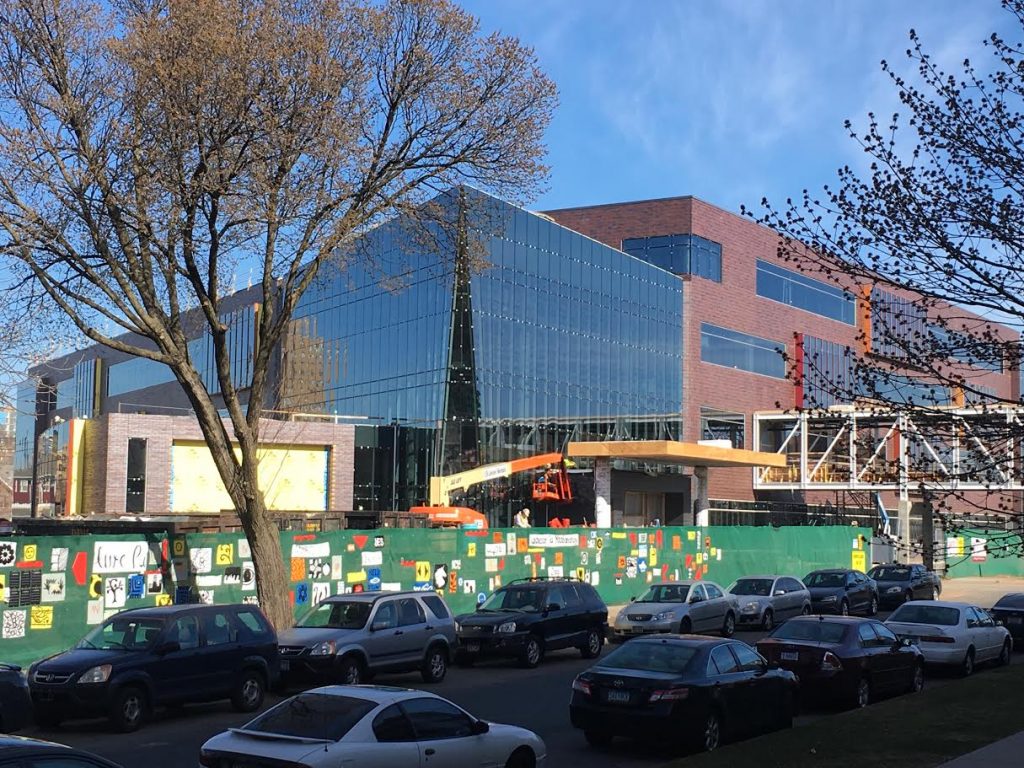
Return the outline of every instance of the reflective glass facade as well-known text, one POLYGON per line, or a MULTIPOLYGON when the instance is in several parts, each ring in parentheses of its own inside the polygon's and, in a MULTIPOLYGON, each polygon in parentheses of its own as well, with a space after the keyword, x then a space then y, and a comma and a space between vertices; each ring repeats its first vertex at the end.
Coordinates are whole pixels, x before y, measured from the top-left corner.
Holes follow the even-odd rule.
POLYGON ((675 274, 691 274, 718 282, 722 282, 722 248, 721 244, 693 234, 677 234, 670 235, 623 239, 622 250, 635 257, 675 274))
POLYGON ((805 407, 814 408, 825 408, 840 402, 849 402, 856 389, 854 382, 854 368, 852 352, 849 346, 805 335, 802 339, 803 349, 803 369, 801 378, 803 389, 805 407))
POLYGON ((771 340, 723 328, 706 323, 701 323, 701 361, 781 379, 786 377, 785 352, 785 343, 771 340))
POLYGON ((852 325, 855 323, 856 298, 851 294, 827 283, 781 267, 762 260, 757 260, 756 269, 756 289, 758 295, 784 304, 852 325))

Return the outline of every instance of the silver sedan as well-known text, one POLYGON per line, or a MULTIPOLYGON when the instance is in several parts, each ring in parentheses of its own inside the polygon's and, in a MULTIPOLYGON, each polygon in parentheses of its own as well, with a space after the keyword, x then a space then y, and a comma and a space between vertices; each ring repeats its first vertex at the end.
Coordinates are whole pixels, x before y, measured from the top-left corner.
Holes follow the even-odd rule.
POLYGON ((727 591, 738 600, 739 607, 738 618, 738 626, 754 626, 769 631, 776 624, 798 615, 805 615, 811 613, 811 604, 810 593, 804 584, 795 577, 779 575, 746 576, 733 583, 727 591))
POLYGON ((737 604, 734 598, 724 593, 720 586, 710 581, 679 581, 654 584, 645 592, 620 611, 612 628, 612 639, 620 642, 629 638, 645 634, 678 632, 682 634, 714 632, 727 637, 732 635, 736 627, 737 604))

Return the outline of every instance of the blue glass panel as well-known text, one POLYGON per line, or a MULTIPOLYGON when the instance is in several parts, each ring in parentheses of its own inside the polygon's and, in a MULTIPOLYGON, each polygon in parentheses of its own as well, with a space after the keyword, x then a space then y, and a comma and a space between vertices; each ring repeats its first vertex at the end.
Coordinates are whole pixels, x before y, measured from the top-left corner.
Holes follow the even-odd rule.
POLYGON ((834 286, 758 259, 756 269, 758 295, 807 311, 852 325, 855 324, 856 299, 852 294, 834 286))
POLYGON ((785 344, 723 328, 706 323, 701 324, 701 360, 706 362, 778 378, 786 378, 785 353, 785 344))

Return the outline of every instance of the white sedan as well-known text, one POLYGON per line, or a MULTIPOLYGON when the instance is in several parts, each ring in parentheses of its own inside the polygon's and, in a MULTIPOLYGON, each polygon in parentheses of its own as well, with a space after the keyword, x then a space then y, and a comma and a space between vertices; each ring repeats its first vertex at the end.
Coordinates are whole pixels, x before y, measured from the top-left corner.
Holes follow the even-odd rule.
POLYGON ((481 721, 440 696, 416 690, 375 686, 327 686, 301 693, 286 700, 241 727, 216 735, 202 746, 199 763, 206 768, 238 768, 256 764, 252 758, 260 758, 259 765, 286 765, 292 768, 460 768, 466 767, 533 768, 545 765, 546 749, 542 740, 528 729, 481 721))
POLYGON ((1012 644, 1008 630, 998 624, 984 609, 965 603, 938 601, 912 601, 903 604, 892 613, 885 623, 898 637, 908 639, 919 647, 927 663, 932 664, 959 666, 964 675, 970 675, 980 662, 995 661, 1001 665, 1010 663, 1012 644))

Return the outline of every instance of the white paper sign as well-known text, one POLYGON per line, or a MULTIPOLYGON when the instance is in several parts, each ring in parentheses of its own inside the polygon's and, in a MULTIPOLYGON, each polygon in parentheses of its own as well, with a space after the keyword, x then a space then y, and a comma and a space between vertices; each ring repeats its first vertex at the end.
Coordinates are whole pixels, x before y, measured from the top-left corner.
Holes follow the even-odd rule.
POLYGON ((122 576, 116 577, 108 577, 104 585, 104 602, 105 608, 120 608, 125 606, 127 593, 126 579, 122 576))
POLYGON ((528 537, 529 547, 534 548, 572 547, 579 545, 579 537, 575 534, 537 534, 531 533, 528 537))
POLYGON ((303 544, 293 544, 291 552, 291 558, 309 558, 326 557, 330 556, 330 542, 321 542, 323 543, 303 544))
POLYGON ((564 566, 550 566, 547 570, 547 575, 551 578, 563 578, 564 574, 564 566))
POLYGON ((189 551, 191 571, 196 574, 209 573, 212 569, 212 548, 197 548, 189 551))
POLYGON ((383 552, 370 550, 361 552, 361 563, 363 567, 381 566, 383 562, 383 552))
POLYGON ((245 537, 237 541, 237 552, 239 559, 244 560, 251 557, 251 550, 249 542, 245 537))
POLYGON ((101 623, 103 619, 104 612, 102 599, 95 600, 88 600, 86 622, 89 625, 95 625, 101 623))
POLYGON ((120 541, 110 542, 97 541, 94 545, 92 572, 102 574, 111 573, 141 572, 147 569, 148 563, 148 548, 145 542, 124 542, 120 541))
POLYGON ((330 597, 330 592, 331 586, 329 582, 315 582, 312 584, 311 595, 311 603, 315 605, 330 597))
POLYGON ((493 558, 485 559, 485 571, 488 573, 492 573, 498 571, 498 563, 497 559, 493 558))
POLYGON ((487 543, 485 546, 485 557, 503 557, 506 553, 506 549, 504 543, 487 543))
POLYGON ((508 533, 505 538, 506 554, 511 555, 515 555, 517 551, 517 535, 514 533, 508 533))

